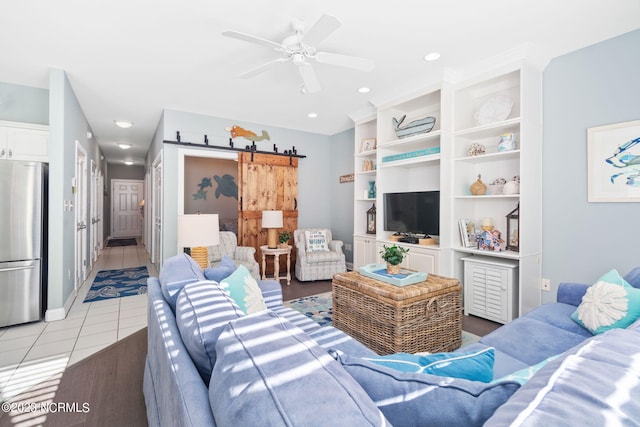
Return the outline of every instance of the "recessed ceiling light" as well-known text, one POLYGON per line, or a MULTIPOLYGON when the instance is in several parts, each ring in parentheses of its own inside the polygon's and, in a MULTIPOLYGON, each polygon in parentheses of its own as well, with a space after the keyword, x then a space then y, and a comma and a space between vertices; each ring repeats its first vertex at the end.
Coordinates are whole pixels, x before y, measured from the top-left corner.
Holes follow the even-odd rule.
POLYGON ((370 92, 370 88, 366 87, 362 87, 358 89, 358 92, 361 93, 366 93, 370 92))
POLYGON ((123 128, 129 128, 133 126, 133 123, 129 121, 121 120, 116 120, 114 121, 117 126, 123 128))
POLYGON ((124 164, 127 165, 132 165, 135 163, 132 161, 124 161, 124 164))
POLYGON ((124 150, 128 149, 132 147, 130 144, 122 143, 118 143, 120 144, 117 144, 119 148, 123 149, 124 150))
POLYGON ((440 58, 440 53, 436 52, 431 52, 424 56, 424 60, 427 61, 434 61, 440 58))
POLYGON ((317 113, 309 113, 308 116, 310 118, 316 118, 318 117, 317 113))

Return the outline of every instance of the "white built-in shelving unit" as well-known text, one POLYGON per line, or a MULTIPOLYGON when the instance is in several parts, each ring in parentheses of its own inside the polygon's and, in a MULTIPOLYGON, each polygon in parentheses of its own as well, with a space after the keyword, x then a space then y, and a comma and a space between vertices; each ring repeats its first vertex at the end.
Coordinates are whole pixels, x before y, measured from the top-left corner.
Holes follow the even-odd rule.
POLYGON ((465 268, 470 256, 482 257, 484 265, 494 259, 497 266, 505 262, 516 263, 515 287, 510 291, 508 313, 525 313, 541 304, 540 276, 541 254, 541 198, 542 78, 541 67, 528 59, 524 50, 504 55, 495 63, 488 62, 456 72, 450 70, 437 85, 385 102, 375 103, 376 113, 355 121, 354 250, 354 268, 373 262, 379 262, 378 251, 385 244, 391 244, 392 231, 384 229, 383 194, 391 192, 425 191, 440 190, 441 199, 439 244, 434 246, 400 244, 411 248, 404 267, 457 278, 464 282, 465 268), (506 215, 519 205, 519 251, 489 251, 463 246, 458 224, 461 218, 480 224, 483 218, 492 217, 495 227, 506 237, 506 215), (471 195, 470 188, 479 174, 486 185, 498 178, 512 180, 515 175, 521 177, 519 194, 471 195), (476 114, 488 101, 497 96, 507 96, 513 103, 507 118, 482 124, 476 120, 476 114), (435 126, 430 132, 399 139, 395 134, 392 118, 400 119, 406 113, 404 124, 430 115, 436 118, 435 126), (375 235, 366 234, 366 212, 374 202, 363 196, 370 180, 376 180, 377 231, 375 235), (498 144, 501 135, 507 133, 516 134, 517 147, 510 151, 498 151, 498 144), (360 149, 363 138, 377 138, 376 151, 363 153, 360 149), (472 156, 467 153, 473 143, 486 146, 485 155, 472 156), (375 159, 376 171, 362 172, 362 159, 375 159), (416 156, 409 153, 440 147, 439 152, 416 156), (386 157, 398 155, 399 160, 387 161, 386 157))

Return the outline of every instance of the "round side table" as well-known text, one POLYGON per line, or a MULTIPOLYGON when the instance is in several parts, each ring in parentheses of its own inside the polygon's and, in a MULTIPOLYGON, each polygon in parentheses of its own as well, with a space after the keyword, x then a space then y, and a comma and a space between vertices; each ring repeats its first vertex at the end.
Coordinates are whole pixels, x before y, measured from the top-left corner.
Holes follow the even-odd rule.
POLYGON ((289 245, 285 248, 278 247, 276 248, 270 248, 266 245, 262 245, 260 249, 262 253, 262 279, 265 280, 266 278, 266 255, 274 256, 274 275, 273 279, 279 281, 286 278, 287 282, 287 285, 290 285, 291 276, 290 273, 290 257, 292 246, 289 245), (279 256, 287 254, 287 272, 286 276, 279 276, 279 256))

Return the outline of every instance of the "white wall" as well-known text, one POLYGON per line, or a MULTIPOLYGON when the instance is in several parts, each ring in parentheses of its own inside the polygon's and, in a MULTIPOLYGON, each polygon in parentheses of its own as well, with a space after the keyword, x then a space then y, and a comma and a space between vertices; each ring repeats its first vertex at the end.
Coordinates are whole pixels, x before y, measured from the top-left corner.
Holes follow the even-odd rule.
MULTIPOLYGON (((72 190, 72 180, 75 176, 76 140, 80 143, 87 152, 87 183, 90 176, 90 160, 94 160, 98 166, 104 168, 96 141, 88 138, 89 125, 64 71, 59 69, 51 69, 49 81, 49 123, 50 129, 49 194, 49 246, 48 297, 47 316, 54 312, 54 319, 60 315, 63 307, 69 304, 74 291, 75 257, 75 210, 64 211, 63 206, 64 200, 75 200, 72 190)), ((90 189, 87 198, 87 212, 91 201, 90 189)), ((87 260, 91 249, 87 246, 87 260)))
POLYGON ((343 248, 347 262, 353 262, 353 244, 354 182, 339 183, 339 177, 343 175, 354 173, 354 163, 353 158, 355 130, 351 129, 331 136, 331 175, 329 178, 330 182, 331 202, 332 207, 330 220, 333 238, 344 242, 351 245, 351 250, 347 250, 343 248))
POLYGON ((616 268, 623 274, 640 264, 638 220, 640 216, 640 203, 587 203, 587 128, 640 119, 640 29, 554 59, 545 70, 543 100, 544 115, 543 156, 543 277, 551 279, 554 292, 543 292, 543 302, 554 301, 558 283, 564 281, 591 283, 610 269, 616 268))
POLYGON ((45 89, 31 87, 0 82, 0 120, 49 125, 49 91, 45 89))

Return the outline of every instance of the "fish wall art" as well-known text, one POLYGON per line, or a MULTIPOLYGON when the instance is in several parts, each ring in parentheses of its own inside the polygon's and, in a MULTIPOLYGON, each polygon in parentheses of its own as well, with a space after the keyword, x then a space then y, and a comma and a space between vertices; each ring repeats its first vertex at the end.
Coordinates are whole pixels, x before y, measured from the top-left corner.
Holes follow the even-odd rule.
POLYGON ((270 140, 270 137, 267 131, 263 130, 261 135, 258 135, 254 132, 243 128, 235 125, 231 127, 225 127, 226 131, 230 132, 231 138, 241 137, 246 139, 252 141, 256 142, 264 140, 270 140))

